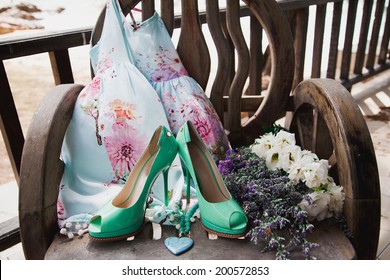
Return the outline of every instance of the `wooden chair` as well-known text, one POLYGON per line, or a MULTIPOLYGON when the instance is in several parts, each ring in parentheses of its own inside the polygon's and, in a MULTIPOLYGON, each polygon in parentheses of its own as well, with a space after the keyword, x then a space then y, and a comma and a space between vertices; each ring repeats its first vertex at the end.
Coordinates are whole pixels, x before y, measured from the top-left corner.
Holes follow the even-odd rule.
MULTIPOLYGON (((321 245, 313 254, 321 259, 375 259, 379 235, 380 215, 380 196, 379 179, 373 145, 364 119, 356 103, 349 92, 336 81, 325 79, 312 79, 304 81, 292 90, 292 81, 294 73, 294 51, 291 34, 284 14, 274 0, 245 0, 246 7, 241 7, 238 0, 227 0, 227 9, 219 9, 218 1, 208 0, 206 12, 199 12, 197 0, 184 0, 181 16, 173 16, 173 1, 162 1, 161 15, 170 33, 177 27, 181 27, 177 50, 189 73, 204 89, 210 80, 210 61, 218 61, 218 68, 210 90, 210 99, 229 133, 229 138, 233 146, 249 144, 268 127, 282 117, 286 117, 286 127, 296 134, 298 143, 304 148, 308 149, 329 160, 331 167, 331 174, 344 189, 346 196, 344 211, 351 236, 348 240, 333 220, 318 223, 310 239, 321 245), (261 92, 262 52, 262 30, 267 34, 272 65, 270 85, 266 91, 261 92), (250 30, 241 30, 240 16, 250 16, 250 30), (213 40, 205 41, 200 24, 206 22, 213 40), (210 57, 208 49, 213 45, 217 49, 217 57, 210 57), (249 49, 243 34, 250 31, 249 49), (247 121, 242 125, 242 115, 249 116, 247 121), (249 86, 245 85, 249 76, 249 86)), ((63 170, 63 164, 59 157, 62 140, 71 117, 75 101, 83 86, 72 84, 58 85, 47 95, 34 116, 25 143, 21 167, 19 204, 21 236, 26 259, 87 259, 130 259, 177 258, 165 249, 163 243, 164 237, 174 235, 174 227, 164 227, 162 240, 151 240, 151 226, 147 225, 141 234, 134 241, 97 244, 84 237, 70 241, 65 237, 58 234, 56 207, 59 181, 63 170)), ((187 259, 273 259, 273 253, 260 253, 260 249, 248 240, 231 240, 227 239, 209 240, 200 228, 196 222, 192 229, 192 235, 197 245, 179 258, 187 259), (225 248, 229 246, 235 255, 225 255, 225 248)), ((142 11, 144 20, 152 15, 154 10, 154 1, 143 0, 142 11)), ((140 1, 132 0, 121 0, 121 6, 125 14, 140 1)), ((98 42, 102 25, 103 12, 94 30, 92 42, 98 42)), ((294 252, 291 257, 300 257, 294 252)))

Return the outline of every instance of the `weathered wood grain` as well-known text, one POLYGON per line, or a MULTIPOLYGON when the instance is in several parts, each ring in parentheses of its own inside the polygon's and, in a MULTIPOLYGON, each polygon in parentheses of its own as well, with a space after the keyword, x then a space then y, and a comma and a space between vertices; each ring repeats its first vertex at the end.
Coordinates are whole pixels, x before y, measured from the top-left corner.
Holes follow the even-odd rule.
POLYGON ((390 58, 389 48, 388 48, 390 40, 390 5, 388 5, 386 13, 386 18, 385 25, 382 37, 382 41, 379 54, 378 61, 379 64, 382 65, 386 64, 386 60, 390 58))
POLYGON ((325 19, 327 6, 324 4, 316 7, 316 16, 315 29, 314 42, 313 51, 312 68, 311 77, 314 78, 320 78, 321 76, 321 64, 323 48, 324 39, 325 19))
POLYGON ((39 106, 31 122, 24 146, 20 176, 19 215, 21 237, 26 258, 29 259, 42 259, 53 238, 53 235, 58 232, 57 219, 57 202, 59 182, 63 169, 62 163, 60 160, 60 152, 65 132, 71 119, 75 101, 82 88, 80 85, 69 84, 67 85, 59 85, 46 95, 43 102, 39 106))
POLYGON ((0 65, 0 77, 1 91, 0 114, 0 127, 4 141, 13 171, 17 182, 19 182, 19 176, 22 152, 24 143, 24 137, 23 133, 16 108, 13 98, 12 93, 5 69, 3 62, 1 60, 0 65))
POLYGON ((341 19, 343 3, 343 1, 334 3, 333 11, 332 24, 330 44, 328 60, 327 73, 326 78, 335 79, 336 75, 337 63, 339 48, 339 44, 338 43, 340 31, 341 19))
POLYGON ((198 14, 198 4, 196 0, 182 0, 182 13, 181 30, 177 48, 177 50, 183 64, 191 77, 195 79, 203 89, 206 89, 207 83, 209 78, 210 68, 211 67, 210 56, 204 36, 202 32, 198 14))
POLYGON ((365 0, 364 2, 363 13, 362 23, 360 29, 360 33, 358 47, 356 53, 356 57, 354 71, 355 74, 361 74, 366 56, 365 55, 366 49, 367 39, 371 17, 371 13, 373 5, 373 0, 365 0))
POLYGON ((250 57, 248 47, 247 47, 241 26, 239 14, 239 0, 227 0, 227 28, 235 48, 237 56, 237 65, 235 74, 229 91, 228 114, 228 120, 227 129, 233 134, 238 133, 241 129, 241 97, 244 90, 244 86, 249 74, 250 57))
POLYGON ((342 56, 342 62, 340 72, 340 79, 343 80, 348 80, 350 72, 351 63, 352 47, 353 36, 355 28, 356 15, 357 11, 357 7, 358 1, 356 0, 350 0, 348 3, 348 12, 347 23, 345 33, 345 38, 342 56))
MULTIPOLYGON (((160 240, 152 240, 152 228, 150 224, 146 225, 141 233, 135 237, 134 241, 123 241, 107 243, 97 243, 92 241, 86 236, 69 241, 65 236, 56 235, 46 255, 46 259, 56 260, 75 259, 89 259, 108 260, 112 259, 135 260, 210 260, 270 260, 275 259, 275 252, 261 252, 265 245, 264 241, 256 245, 248 239, 243 240, 220 238, 216 240, 209 240, 205 231, 201 228, 199 219, 191 227, 191 237, 194 241, 194 245, 189 251, 177 256, 169 252, 164 245, 164 240, 168 237, 177 236, 177 232, 173 226, 163 226, 162 237, 160 240)), ((313 242, 317 242, 320 247, 312 251, 314 257, 321 260, 338 259, 356 259, 356 254, 350 242, 340 230, 338 223, 332 220, 329 220, 322 223, 315 224, 315 230, 309 234, 308 239, 313 242)), ((291 251, 291 258, 296 259, 303 259, 301 248, 297 247, 291 251)))
POLYGON ((170 36, 172 36, 174 28, 175 28, 174 9, 174 1, 172 0, 164 0, 164 5, 162 5, 161 10, 161 16, 170 36))
POLYGON ((377 0, 376 2, 376 6, 373 25, 371 35, 369 42, 369 48, 367 56, 366 65, 365 65, 367 69, 371 70, 373 69, 375 65, 375 61, 377 57, 377 49, 379 37, 379 33, 381 28, 383 9, 384 10, 385 1, 383 0, 377 0))
POLYGON ((225 89, 230 87, 230 80, 229 76, 232 64, 234 64, 232 52, 233 50, 227 39, 224 34, 221 21, 223 20, 220 15, 220 11, 219 6, 217 1, 211 0, 206 0, 206 14, 208 26, 216 48, 218 57, 218 65, 214 83, 213 84, 210 95, 210 99, 219 117, 223 121, 224 119, 223 96, 228 94, 227 92, 225 95, 225 89))
MULTIPOLYGON (((379 238, 380 218, 380 195, 379 178, 374 149, 368 128, 359 108, 353 98, 342 85, 332 79, 313 79, 302 82, 294 91, 296 111, 290 129, 299 135, 301 145, 305 146, 307 140, 313 142, 308 145, 312 147, 319 139, 315 128, 316 116, 312 123, 301 124, 304 128, 299 130, 299 116, 302 108, 312 108, 322 117, 326 126, 321 129, 329 134, 333 151, 329 152, 329 146, 318 146, 316 152, 321 153, 320 149, 326 148, 328 156, 332 158, 333 164, 337 170, 337 183, 343 186, 346 197, 345 212, 348 224, 353 236, 352 241, 355 246, 358 258, 367 259, 375 258, 379 238), (302 135, 308 133, 307 137, 302 135)), ((302 119, 307 120, 308 115, 302 119)))
POLYGON ((73 73, 72 71, 70 59, 68 49, 63 49, 65 50, 61 50, 49 52, 49 56, 51 64, 54 79, 55 85, 63 84, 68 83, 74 83, 73 73))

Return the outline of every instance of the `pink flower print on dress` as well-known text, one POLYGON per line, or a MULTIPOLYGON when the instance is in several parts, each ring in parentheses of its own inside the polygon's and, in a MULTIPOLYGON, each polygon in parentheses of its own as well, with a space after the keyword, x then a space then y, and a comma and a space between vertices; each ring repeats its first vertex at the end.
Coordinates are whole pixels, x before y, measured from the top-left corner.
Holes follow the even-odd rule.
POLYGON ((117 129, 113 128, 112 134, 104 137, 106 148, 109 158, 112 167, 118 180, 122 180, 126 181, 129 174, 138 160, 146 146, 145 140, 147 138, 143 135, 136 134, 136 130, 127 124, 117 129))
POLYGON ((100 92, 100 88, 101 80, 99 76, 96 76, 92 81, 89 86, 90 86, 90 93, 92 94, 96 94, 100 92))
POLYGON ((91 82, 90 84, 86 86, 80 95, 80 98, 84 98, 93 96, 97 95, 100 91, 100 84, 101 80, 99 76, 96 76, 91 82))
POLYGON ((100 90, 101 80, 99 76, 95 76, 91 83, 86 87, 83 90, 80 95, 80 107, 84 113, 93 118, 95 123, 95 132, 97 140, 98 145, 102 145, 101 137, 99 131, 99 125, 98 121, 99 115, 98 107, 99 103, 99 96, 100 90))
POLYGON ((163 99, 166 104, 166 102, 175 103, 177 99, 176 96, 171 93, 172 92, 166 91, 168 92, 163 93, 163 99))
POLYGON ((204 143, 208 146, 209 146, 214 143, 213 131, 207 119, 208 118, 202 118, 198 117, 200 118, 194 118, 192 121, 196 128, 198 132, 204 143))
MULTIPOLYGON (((140 69, 145 75, 149 76, 149 81, 154 82, 159 82, 172 80, 178 78, 182 76, 187 76, 188 73, 182 64, 175 50, 166 50, 163 46, 159 46, 158 51, 145 56, 149 61, 145 64, 142 59, 136 59, 137 65, 140 69)), ((138 53, 139 58, 144 55, 138 53)))
POLYGON ((128 120, 132 120, 137 119, 137 118, 134 113, 137 107, 135 104, 133 104, 126 102, 122 101, 119 99, 113 99, 115 100, 111 101, 108 105, 111 111, 112 112, 110 112, 115 120, 116 124, 123 124, 127 122, 128 120))
POLYGON ((62 203, 61 199, 58 198, 57 203, 57 213, 60 221, 61 220, 65 220, 64 213, 65 210, 64 209, 63 203, 62 203))
POLYGON ((100 59, 97 65, 97 73, 101 73, 105 72, 105 70, 112 67, 113 63, 113 62, 110 56, 116 50, 113 48, 108 52, 103 52, 103 51, 98 55, 103 57, 104 58, 100 59))
POLYGON ((153 72, 151 74, 150 78, 151 82, 157 82, 166 81, 178 78, 182 76, 182 74, 178 72, 174 69, 171 67, 166 67, 168 68, 164 68, 156 70, 153 72))
POLYGON ((99 116, 99 112, 98 108, 99 102, 98 95, 94 98, 91 97, 93 96, 88 96, 84 102, 83 100, 81 105, 80 103, 80 107, 83 112, 94 119, 95 125, 95 132, 97 140, 98 146, 102 145, 102 140, 99 131, 99 121, 98 123, 99 116))

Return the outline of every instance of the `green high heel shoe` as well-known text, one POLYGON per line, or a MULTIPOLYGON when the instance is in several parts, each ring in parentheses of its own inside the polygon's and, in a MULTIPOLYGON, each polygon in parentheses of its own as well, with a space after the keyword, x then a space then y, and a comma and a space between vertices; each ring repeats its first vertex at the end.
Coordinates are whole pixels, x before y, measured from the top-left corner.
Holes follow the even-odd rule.
MULTIPOLYGON (((240 206, 232 197, 226 187, 215 163, 202 140, 197 132, 195 127, 191 122, 187 122, 177 134, 176 139, 178 146, 179 154, 186 167, 187 173, 187 178, 191 177, 194 183, 197 193, 202 225, 207 232, 220 236, 230 238, 237 238, 245 235, 247 226, 247 218, 240 206)), ((187 185, 187 194, 189 189, 189 185, 187 185)))
POLYGON ((146 204, 151 187, 159 174, 163 173, 164 177, 165 203, 167 204, 167 177, 169 168, 177 153, 177 146, 175 138, 167 128, 160 126, 154 133, 149 144, 132 170, 127 181, 122 189, 112 202, 107 204, 91 219, 89 227, 89 235, 92 240, 99 241, 112 241, 125 239, 129 237, 134 236, 141 231, 144 224, 146 204))

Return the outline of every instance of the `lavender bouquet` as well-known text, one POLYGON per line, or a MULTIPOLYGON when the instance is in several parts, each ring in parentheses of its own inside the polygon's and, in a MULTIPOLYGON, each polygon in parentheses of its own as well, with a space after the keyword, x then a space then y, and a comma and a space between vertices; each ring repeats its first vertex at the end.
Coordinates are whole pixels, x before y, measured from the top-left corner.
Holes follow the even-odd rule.
POLYGON ((242 207, 246 213, 249 221, 249 230, 247 237, 256 243, 260 240, 267 241, 265 251, 276 250, 276 259, 288 259, 290 249, 300 245, 303 256, 308 259, 312 258, 311 251, 319 245, 306 240, 306 233, 315 229, 310 221, 319 220, 340 215, 343 206, 344 194, 341 187, 336 185, 328 173, 329 166, 327 160, 321 160, 314 154, 295 145, 294 134, 278 129, 259 137, 252 146, 227 151, 225 159, 219 162, 218 167, 231 194, 242 207))

